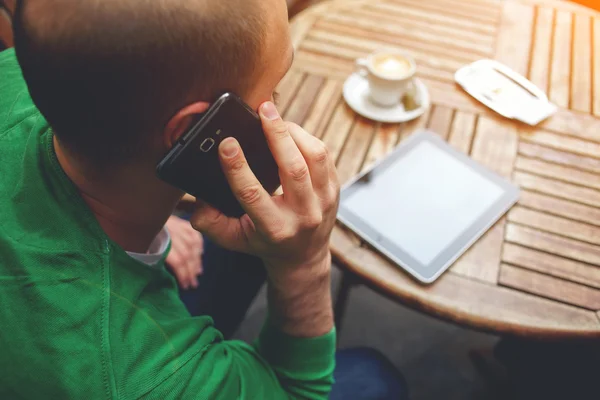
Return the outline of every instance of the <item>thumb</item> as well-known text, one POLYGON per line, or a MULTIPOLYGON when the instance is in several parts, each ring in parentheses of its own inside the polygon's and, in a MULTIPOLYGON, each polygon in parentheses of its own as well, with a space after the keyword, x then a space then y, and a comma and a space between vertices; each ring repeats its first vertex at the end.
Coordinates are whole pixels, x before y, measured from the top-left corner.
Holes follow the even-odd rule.
POLYGON ((248 252, 248 240, 241 221, 242 220, 226 216, 218 210, 210 205, 201 201, 197 201, 195 210, 190 219, 191 226, 198 231, 220 246, 230 250, 241 252, 248 252))
POLYGON ((272 102, 268 101, 260 106, 259 110, 259 114, 261 118, 263 129, 268 139, 273 137, 277 138, 288 134, 288 128, 286 123, 282 119, 275 106, 272 102))

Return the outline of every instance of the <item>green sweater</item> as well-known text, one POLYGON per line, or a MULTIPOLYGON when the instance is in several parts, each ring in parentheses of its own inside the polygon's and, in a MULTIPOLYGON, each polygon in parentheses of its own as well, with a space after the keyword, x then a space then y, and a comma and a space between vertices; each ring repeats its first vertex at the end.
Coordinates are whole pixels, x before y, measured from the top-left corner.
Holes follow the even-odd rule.
POLYGON ((152 267, 135 260, 106 236, 57 161, 48 124, 34 105, 29 95, 13 50, 0 52, 0 399, 7 399, 250 399, 257 400, 293 398, 324 399, 330 390, 334 365, 335 332, 313 339, 292 338, 266 323, 255 346, 236 341, 224 341, 209 317, 191 317, 178 297, 176 283, 162 263, 152 267))

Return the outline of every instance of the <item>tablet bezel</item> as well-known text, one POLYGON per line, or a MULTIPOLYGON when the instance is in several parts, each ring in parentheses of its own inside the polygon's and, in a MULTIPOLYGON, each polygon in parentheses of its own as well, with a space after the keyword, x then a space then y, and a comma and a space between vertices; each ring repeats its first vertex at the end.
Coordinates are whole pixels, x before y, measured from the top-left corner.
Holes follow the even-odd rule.
POLYGON ((381 160, 371 168, 356 177, 342 188, 337 219, 388 258, 400 266, 417 279, 424 283, 432 283, 447 269, 477 240, 505 214, 518 200, 520 192, 518 187, 452 147, 436 134, 425 130, 419 130, 404 141, 390 154, 381 160), (491 206, 452 242, 448 245, 427 265, 421 263, 400 247, 384 236, 345 206, 344 201, 361 188, 360 182, 375 174, 380 174, 417 146, 426 141, 452 156, 475 172, 486 178, 501 188, 504 193, 491 206))

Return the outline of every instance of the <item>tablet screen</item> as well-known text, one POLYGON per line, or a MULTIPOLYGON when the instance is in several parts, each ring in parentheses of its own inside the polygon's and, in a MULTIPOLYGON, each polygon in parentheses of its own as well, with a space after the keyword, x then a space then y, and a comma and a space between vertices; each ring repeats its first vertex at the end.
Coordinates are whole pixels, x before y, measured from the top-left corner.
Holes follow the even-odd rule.
POLYGON ((501 188, 464 164, 428 142, 422 142, 407 154, 388 167, 383 173, 376 175, 367 183, 345 200, 345 206, 377 229, 381 233, 423 264, 428 264, 445 248, 483 214, 504 193, 501 188))
POLYGON ((424 132, 414 136, 396 150, 380 164, 342 191, 339 217, 342 221, 401 265, 422 272, 425 277, 436 273, 435 269, 445 268, 482 234, 518 199, 518 188, 452 148, 437 136, 424 132))

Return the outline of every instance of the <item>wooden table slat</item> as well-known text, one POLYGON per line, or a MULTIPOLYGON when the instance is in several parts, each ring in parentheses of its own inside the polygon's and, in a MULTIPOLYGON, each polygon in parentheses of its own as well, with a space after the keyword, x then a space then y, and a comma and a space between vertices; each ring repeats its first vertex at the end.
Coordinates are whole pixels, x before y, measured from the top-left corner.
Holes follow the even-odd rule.
POLYGON ((346 139, 346 142, 342 151, 338 158, 337 167, 340 182, 345 183, 360 171, 367 152, 375 131, 375 127, 368 119, 358 116, 349 135, 346 139))
POLYGON ((506 225, 506 240, 513 243, 539 250, 559 255, 571 259, 593 264, 600 264, 600 247, 598 246, 586 243, 530 228, 510 223, 506 225))
POLYGON ((499 13, 492 10, 489 12, 481 12, 481 10, 477 10, 469 9, 468 3, 461 7, 460 5, 455 4, 452 8, 445 2, 437 2, 427 1, 427 2, 415 0, 393 0, 389 3, 399 4, 404 6, 418 8, 431 13, 438 13, 442 15, 449 15, 468 20, 474 20, 486 23, 493 24, 497 22, 499 13))
POLYGON ((452 109, 444 106, 433 106, 430 118, 428 125, 428 129, 436 133, 442 137, 442 138, 447 139, 449 134, 454 112, 452 109))
POLYGON ((385 49, 398 50, 409 54, 415 58, 420 66, 424 65, 444 71, 452 74, 466 63, 460 60, 455 59, 456 54, 444 55, 435 55, 425 49, 409 49, 401 44, 387 43, 383 46, 380 41, 365 38, 347 34, 328 31, 317 28, 311 32, 303 43, 303 47, 312 50, 322 50, 319 44, 337 45, 350 51, 348 54, 352 51, 359 52, 356 57, 363 57, 377 50, 385 49))
POLYGON ((555 149, 566 152, 570 152, 579 155, 587 156, 596 159, 600 159, 600 143, 594 143, 576 138, 556 134, 539 129, 533 132, 522 134, 521 139, 527 142, 531 142, 555 149))
POLYGON ((542 211, 548 214, 561 216, 576 221, 583 222, 600 227, 600 209, 593 207, 570 201, 547 195, 526 190, 522 190, 520 195, 519 204, 535 210, 542 211))
MULTIPOLYGON (((300 49, 309 52, 320 54, 327 54, 346 61, 348 65, 353 67, 356 59, 364 57, 373 52, 376 48, 368 50, 361 50, 344 47, 334 44, 315 40, 307 39, 302 44, 300 49)), ((423 76, 444 81, 453 81, 454 72, 447 69, 440 69, 429 66, 432 64, 442 64, 442 62, 431 58, 427 59, 411 50, 404 51, 414 57, 419 65, 419 76, 423 76)))
POLYGON ((341 98, 342 84, 339 80, 328 79, 323 85, 315 100, 311 111, 304 122, 303 126, 307 131, 315 136, 320 138, 336 107, 343 99, 341 98))
POLYGON ((570 12, 562 11, 557 11, 555 19, 555 26, 553 42, 551 65, 551 72, 549 92, 549 99, 560 107, 569 108, 570 83, 571 69, 571 42, 572 20, 573 16, 570 12))
POLYGON ((571 80, 571 109, 590 114, 592 105, 592 60, 591 56, 592 50, 592 44, 590 40, 591 34, 591 17, 583 15, 575 15, 574 20, 573 55, 573 62, 571 80))
POLYGON ((529 79, 537 86, 547 93, 549 88, 549 83, 550 59, 552 39, 553 29, 554 12, 551 8, 538 8, 536 16, 535 32, 532 55, 529 75, 529 79))
POLYGON ((293 122, 299 124, 303 123, 313 105, 314 99, 324 82, 324 78, 312 75, 308 75, 304 80, 295 97, 285 112, 284 117, 287 121, 293 122))
POLYGON ((499 283, 503 285, 521 290, 525 292, 541 296, 584 308, 595 311, 600 309, 600 290, 579 284, 559 279, 555 277, 507 265, 502 265, 500 269, 499 283))
POLYGON ((600 269, 599 267, 568 259, 552 254, 532 249, 511 243, 505 243, 503 248, 502 259, 503 262, 543 273, 549 275, 590 286, 600 289, 600 269))
POLYGON ((541 176, 572 183, 591 188, 600 189, 600 175, 550 163, 525 157, 517 157, 515 165, 516 170, 530 173, 541 176))
POLYGON ((477 119, 474 114, 461 111, 456 111, 454 117, 450 131, 449 139, 448 140, 451 145, 458 150, 466 154, 469 154, 475 131, 475 126, 477 119))
POLYGON ((328 125, 321 139, 322 139, 328 148, 331 156, 335 161, 337 159, 353 124, 356 116, 346 103, 342 101, 338 104, 328 125))
POLYGON ((469 30, 469 32, 477 33, 494 38, 495 32, 494 27, 487 22, 479 22, 475 20, 469 20, 462 18, 458 18, 448 14, 434 13, 413 8, 403 5, 379 2, 374 3, 366 3, 362 9, 373 9, 380 10, 394 16, 408 17, 413 19, 417 19, 432 24, 442 24, 448 28, 469 30))
POLYGON ((514 177, 514 181, 522 187, 528 189, 572 201, 577 202, 595 207, 600 207, 600 192, 596 190, 550 179, 537 176, 522 172, 515 172, 514 177))
POLYGON ((418 42, 438 45, 461 51, 470 52, 477 54, 483 57, 488 56, 493 52, 491 46, 471 43, 466 40, 458 40, 453 38, 437 36, 427 31, 419 30, 417 31, 408 29, 400 25, 371 20, 366 18, 358 18, 343 14, 338 14, 332 13, 323 18, 328 21, 332 21, 351 26, 355 26, 370 32, 375 32, 406 37, 418 42))
POLYGON ((549 214, 536 210, 526 208, 519 206, 515 206, 508 214, 508 220, 511 222, 537 229, 584 242, 594 244, 600 246, 600 227, 580 222, 573 221, 565 218, 549 214))
POLYGON ((502 124, 496 120, 485 117, 481 117, 478 122, 477 126, 477 130, 474 141, 471 156, 474 160, 479 162, 493 170, 502 176, 510 179, 512 172, 518 146, 518 137, 515 129, 509 125, 502 124))
POLYGON ((389 153, 394 149, 400 138, 400 132, 401 124, 380 124, 377 128, 376 132, 364 162, 362 170, 365 170, 369 168, 377 161, 389 153))
POLYGON ((571 111, 564 109, 559 109, 556 114, 539 124, 535 129, 542 128, 554 132, 595 142, 600 144, 600 119, 593 116, 571 111))
POLYGON ((305 74, 294 70, 290 70, 284 77, 278 86, 279 98, 277 107, 280 113, 284 114, 293 98, 295 97, 296 93, 302 82, 305 74))
POLYGON ((482 56, 468 49, 464 51, 446 47, 446 46, 433 43, 416 43, 410 38, 399 36, 390 35, 384 32, 375 32, 371 31, 366 34, 363 28, 343 24, 334 21, 322 20, 315 25, 317 27, 311 33, 311 37, 323 37, 328 40, 330 40, 335 37, 345 37, 348 42, 356 40, 355 45, 362 43, 364 44, 373 42, 378 43, 380 47, 398 47, 408 51, 410 50, 424 53, 432 57, 442 58, 445 60, 454 60, 466 64, 474 61, 482 56))
POLYGON ((505 219, 503 218, 495 224, 454 263, 450 269, 454 273, 473 279, 493 284, 497 284, 499 266, 501 258, 501 252, 504 239, 505 219))
POLYGON ((469 249, 446 273, 431 285, 421 285, 344 228, 335 227, 330 244, 337 262, 375 289, 417 309, 465 325, 502 334, 549 338, 600 337, 600 225, 600 51, 595 51, 600 40, 600 14, 568 2, 549 0, 334 0, 301 12, 293 22, 292 37, 296 52, 292 75, 280 87, 287 117, 304 124, 307 129, 327 144, 344 182, 375 163, 416 130, 428 126, 442 135, 454 147, 522 187, 520 202, 469 249), (355 59, 384 48, 405 51, 418 61, 418 76, 428 89, 432 106, 419 119, 399 124, 380 124, 358 116, 347 106, 341 94, 344 80, 356 70, 355 59), (453 74, 459 67, 481 58, 495 58, 522 73, 547 92, 559 107, 554 115, 533 128, 499 116, 465 93, 453 80, 453 74))
POLYGON ((401 125, 400 136, 401 134, 401 139, 405 139, 417 131, 426 128, 426 127, 431 115, 431 106, 422 116, 418 118, 411 121, 406 122, 401 125))
POLYGON ((598 174, 600 174, 600 159, 592 158, 552 149, 538 144, 522 141, 521 139, 518 150, 519 154, 530 158, 534 158, 552 163, 558 164, 598 174))
POLYGON ((593 33, 592 45, 593 53, 593 65, 592 69, 593 73, 593 88, 592 86, 593 94, 593 112, 595 116, 600 117, 600 52, 598 49, 600 45, 600 18, 594 18, 593 23, 592 29, 593 33))
POLYGON ((561 337, 572 335, 595 337, 600 334, 600 323, 594 313, 506 288, 500 287, 492 287, 486 283, 464 278, 452 273, 445 274, 443 278, 428 287, 416 282, 405 274, 398 272, 398 268, 376 253, 358 248, 345 248, 345 252, 337 251, 337 240, 332 240, 334 254, 339 261, 349 266, 352 270, 371 284, 392 295, 403 299, 404 303, 426 310, 435 315, 482 329, 495 329, 524 336, 534 336, 542 334, 546 337, 561 337), (526 311, 527 319, 522 315, 526 311), (368 270, 361 266, 369 266, 368 270))
POLYGON ((491 48, 494 42, 494 37, 491 35, 486 35, 468 30, 464 28, 456 27, 450 27, 439 24, 433 24, 429 21, 424 21, 420 19, 413 18, 406 13, 400 13, 394 14, 389 12, 389 10, 382 10, 375 7, 369 7, 368 4, 361 8, 345 14, 354 18, 362 18, 367 17, 379 21, 393 24, 397 24, 408 30, 414 31, 423 30, 436 35, 441 35, 463 41, 468 41, 483 46, 491 48))
POLYGON ((507 65, 522 75, 527 75, 529 64, 529 58, 533 33, 532 23, 534 20, 534 7, 511 1, 504 4, 501 21, 500 30, 497 38, 495 59, 507 65))

